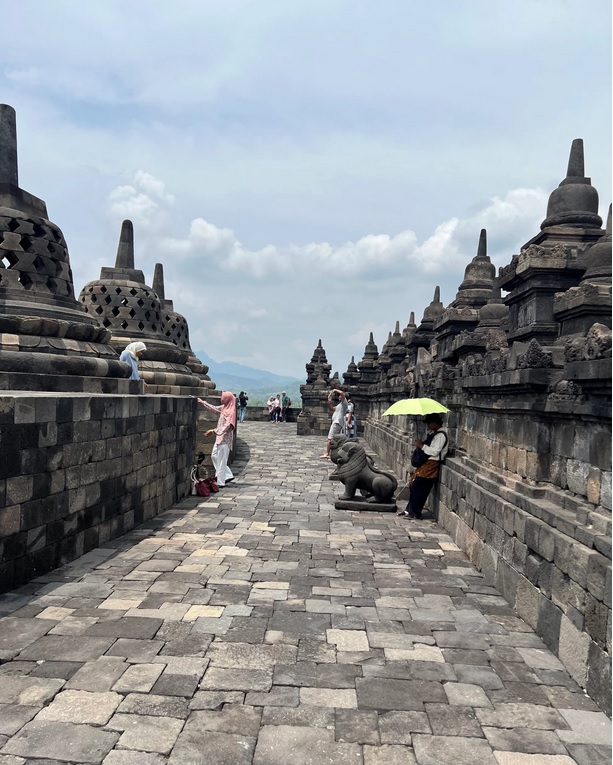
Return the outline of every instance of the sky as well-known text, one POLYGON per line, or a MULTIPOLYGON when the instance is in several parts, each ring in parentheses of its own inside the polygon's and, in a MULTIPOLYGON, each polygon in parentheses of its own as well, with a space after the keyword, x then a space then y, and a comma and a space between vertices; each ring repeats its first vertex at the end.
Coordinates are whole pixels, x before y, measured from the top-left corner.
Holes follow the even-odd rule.
POLYGON ((371 331, 380 350, 398 320, 402 330, 413 310, 418 323, 438 284, 445 306, 454 299, 466 266, 476 253, 480 229, 488 229, 488 253, 496 266, 505 266, 545 219, 548 195, 565 176, 572 139, 584 138, 586 172, 599 192, 603 217, 611 200, 611 5, 609 0, 438 0, 177 0, 164 4, 141 0, 22 0, 0 0, 5 33, 0 52, 0 101, 17 109, 20 186, 46 201, 50 219, 63 230, 69 249, 76 293, 114 262, 122 219, 134 222, 136 263, 150 285, 156 261, 164 264, 166 296, 188 320, 192 347, 210 356, 301 379, 320 338, 333 369, 342 375, 353 355, 359 362, 371 331))

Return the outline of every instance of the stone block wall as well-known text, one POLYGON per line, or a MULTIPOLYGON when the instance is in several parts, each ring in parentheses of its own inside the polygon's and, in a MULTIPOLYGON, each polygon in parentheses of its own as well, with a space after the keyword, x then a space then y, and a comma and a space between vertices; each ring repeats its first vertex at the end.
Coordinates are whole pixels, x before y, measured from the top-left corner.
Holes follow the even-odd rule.
POLYGON ((465 457, 450 458, 443 468, 435 502, 438 520, 475 565, 559 658, 571 675, 607 713, 611 714, 611 519, 553 487, 530 487, 519 481, 512 480, 465 457))
MULTIPOLYGON (((607 711, 611 712, 611 538, 610 473, 604 469, 610 462, 611 433, 601 424, 571 420, 555 424, 531 415, 465 410, 450 416, 451 453, 442 469, 439 484, 428 503, 440 523, 489 583, 493 584, 557 656, 575 680, 607 711), (550 464, 560 465, 555 484, 540 472, 550 464), (587 454, 590 467, 584 469, 587 454)), ((365 438, 384 463, 403 479, 408 476, 412 447, 420 425, 417 417, 407 430, 384 420, 366 420, 365 438)))
POLYGON ((191 492, 189 475, 196 446, 196 404, 192 399, 178 397, 32 393, 0 394, 0 591, 10 590, 34 577, 76 558, 161 512, 191 492))

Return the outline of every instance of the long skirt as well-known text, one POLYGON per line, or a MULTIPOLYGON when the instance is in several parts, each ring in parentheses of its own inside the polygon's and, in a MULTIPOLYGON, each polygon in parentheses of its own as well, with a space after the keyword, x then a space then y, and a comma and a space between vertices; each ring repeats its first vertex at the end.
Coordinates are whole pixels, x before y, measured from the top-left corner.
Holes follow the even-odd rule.
POLYGON ((230 451, 229 445, 224 443, 225 444, 215 444, 213 448, 211 456, 215 471, 218 486, 222 487, 225 486, 226 481, 233 479, 233 474, 227 464, 230 451))
POLYGON ((410 495, 407 510, 410 517, 420 518, 424 506, 432 488, 436 482, 436 478, 432 478, 415 477, 410 486, 410 495))

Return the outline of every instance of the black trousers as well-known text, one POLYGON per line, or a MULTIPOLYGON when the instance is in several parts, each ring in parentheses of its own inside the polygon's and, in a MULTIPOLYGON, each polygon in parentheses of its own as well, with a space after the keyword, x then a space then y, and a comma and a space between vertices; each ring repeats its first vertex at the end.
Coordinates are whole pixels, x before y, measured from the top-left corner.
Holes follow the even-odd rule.
POLYGON ((411 485, 410 492, 409 503, 407 509, 410 516, 420 518, 424 506, 432 488, 436 482, 437 478, 430 478, 416 477, 411 485))

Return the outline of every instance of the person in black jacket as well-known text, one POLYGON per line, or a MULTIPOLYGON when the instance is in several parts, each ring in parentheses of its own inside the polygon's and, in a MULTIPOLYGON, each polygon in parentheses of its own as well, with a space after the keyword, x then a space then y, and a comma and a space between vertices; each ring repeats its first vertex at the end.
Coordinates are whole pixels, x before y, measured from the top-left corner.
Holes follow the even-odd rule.
POLYGON ((238 421, 242 423, 244 421, 246 414, 246 410, 248 402, 248 396, 246 392, 240 391, 238 398, 238 415, 239 413, 238 421))
POLYGON ((429 431, 426 440, 416 439, 415 446, 417 450, 421 450, 425 459, 421 465, 414 470, 409 481, 410 489, 410 496, 407 510, 400 514, 408 518, 419 519, 429 494, 437 479, 439 473, 440 463, 446 456, 448 445, 447 433, 442 429, 443 422, 441 414, 433 413, 425 416, 424 421, 429 431))

